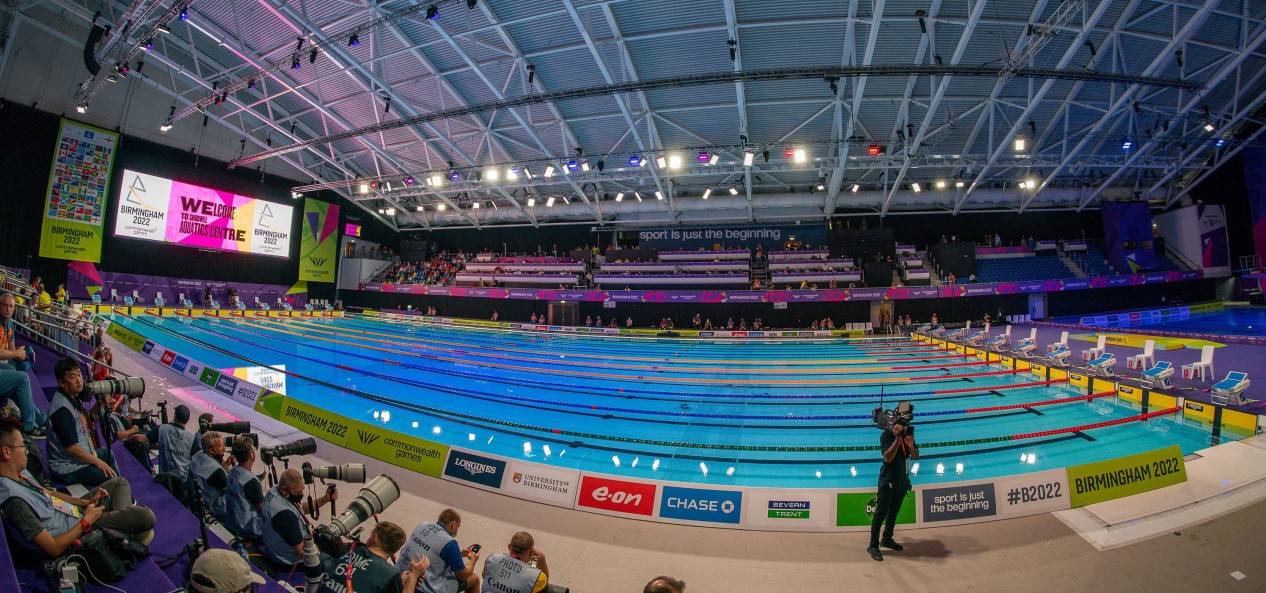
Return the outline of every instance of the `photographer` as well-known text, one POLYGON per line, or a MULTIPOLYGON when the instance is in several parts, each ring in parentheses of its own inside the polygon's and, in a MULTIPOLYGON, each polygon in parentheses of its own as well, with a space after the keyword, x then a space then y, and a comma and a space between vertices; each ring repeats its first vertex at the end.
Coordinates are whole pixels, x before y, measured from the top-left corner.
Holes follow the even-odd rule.
POLYGON ((874 561, 883 561, 880 546, 900 552, 904 547, 892 539, 896 520, 907 492, 913 488, 908 474, 908 459, 918 459, 919 451, 914 439, 914 431, 910 423, 914 407, 903 401, 898 408, 898 413, 881 435, 880 442, 884 461, 880 470, 876 500, 876 509, 872 521, 870 542, 867 551, 874 561), (879 539, 881 526, 883 526, 883 540, 879 539))
POLYGON ((20 432, 14 424, 0 423, 0 513, 4 516, 8 533, 24 547, 52 558, 58 557, 97 526, 116 530, 145 542, 151 540, 155 519, 154 513, 144 506, 133 506, 130 485, 124 478, 112 478, 93 491, 87 501, 45 489, 25 470, 28 453, 20 432))
POLYGON ((175 406, 173 422, 164 424, 157 429, 158 455, 158 468, 160 473, 173 474, 182 484, 188 482, 192 452, 196 442, 193 434, 184 429, 191 416, 189 408, 183 404, 175 406))
POLYGON ((258 542, 262 535, 261 526, 261 514, 264 498, 263 486, 251 470, 256 460, 256 451, 253 441, 248 438, 234 439, 232 450, 232 454, 237 464, 229 470, 225 522, 226 527, 239 538, 258 542))
POLYGON ((186 588, 197 593, 254 593, 258 587, 266 582, 262 577, 254 573, 250 565, 238 553, 221 549, 211 549, 200 554, 191 567, 186 588))
POLYGON ((406 591, 413 591, 419 578, 425 574, 430 561, 425 557, 411 563, 402 574, 390 561, 405 543, 405 534, 399 526, 390 522, 381 522, 374 529, 367 543, 363 545, 355 544, 338 560, 326 563, 325 572, 321 577, 320 587, 313 593, 402 593, 406 591))
POLYGON ((47 450, 50 477, 64 483, 81 484, 90 489, 118 475, 110 450, 104 447, 96 448, 89 428, 92 424, 81 406, 94 400, 91 393, 85 393, 82 373, 78 364, 72 358, 63 358, 55 363, 54 372, 59 387, 50 404, 47 450))
MULTIPOLYGON (((261 527, 266 559, 276 565, 287 568, 297 564, 303 552, 303 541, 312 534, 300 509, 304 494, 305 486, 302 472, 296 468, 289 468, 282 473, 278 484, 266 493, 261 510, 261 527)), ((334 490, 305 505, 305 510, 310 512, 338 498, 338 490, 334 490)))
POLYGON ((228 484, 227 470, 231 465, 230 459, 224 455, 225 449, 223 436, 214 431, 208 431, 202 435, 200 440, 201 450, 192 457, 189 470, 189 488, 200 490, 205 506, 203 510, 218 520, 224 520, 226 508, 226 500, 225 496, 228 484))
POLYGON ((461 518, 458 512, 450 508, 442 511, 436 522, 425 522, 416 526, 399 556, 396 565, 402 572, 415 560, 424 557, 429 558, 429 566, 423 579, 419 581, 416 590, 420 593, 458 593, 464 591, 479 593, 482 579, 472 570, 479 558, 479 552, 472 546, 462 550, 455 539, 461 524, 461 518))
POLYGON ((508 554, 498 553, 492 555, 484 562, 483 579, 488 589, 502 593, 540 593, 548 586, 548 566, 543 552, 535 548, 533 536, 526 532, 517 532, 512 537, 508 546, 508 554))

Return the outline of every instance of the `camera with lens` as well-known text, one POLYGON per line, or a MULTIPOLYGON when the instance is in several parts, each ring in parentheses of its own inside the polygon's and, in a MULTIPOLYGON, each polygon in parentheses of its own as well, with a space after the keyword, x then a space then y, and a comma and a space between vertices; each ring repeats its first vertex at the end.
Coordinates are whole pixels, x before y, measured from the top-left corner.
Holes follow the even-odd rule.
POLYGON ((332 466, 313 467, 309 462, 304 462, 301 467, 305 484, 314 484, 314 479, 333 480, 352 483, 365 483, 366 469, 364 464, 354 463, 332 466))
POLYGON ((214 431, 226 434, 237 435, 247 434, 251 432, 251 425, 249 421, 238 421, 215 423, 204 420, 199 420, 199 432, 206 433, 204 432, 214 431))
POLYGON ((129 398, 139 398, 145 393, 145 383, 143 378, 138 376, 133 377, 111 378, 86 382, 80 394, 80 398, 93 397, 102 397, 117 394, 121 394, 129 398))
POLYGON ((308 455, 316 453, 317 448, 315 439, 311 437, 307 437, 288 443, 271 447, 259 449, 259 457, 264 464, 271 464, 275 458, 283 460, 291 456, 300 455, 308 455))
MULTIPOLYGON (((392 478, 384 474, 381 474, 361 488, 359 495, 348 504, 346 509, 328 524, 317 527, 312 536, 304 539, 302 559, 305 575, 309 586, 317 585, 324 571, 320 555, 324 553, 330 556, 338 557, 347 553, 347 544, 343 543, 343 537, 357 538, 360 531, 358 526, 371 517, 381 513, 399 498, 399 487, 392 478)), ((363 465, 359 471, 363 472, 363 465)))
POLYGON ((239 439, 246 439, 251 441, 254 448, 258 449, 259 441, 258 433, 248 432, 235 435, 228 435, 224 437, 224 444, 226 448, 231 449, 235 441, 239 439))
POLYGON ((911 424, 913 417, 914 406, 908 401, 900 401, 895 408, 886 410, 881 406, 874 409, 873 416, 873 421, 876 427, 888 431, 892 431, 895 425, 899 425, 903 426, 903 432, 908 435, 913 434, 914 428, 911 424))
POLYGON ((168 424, 169 418, 167 408, 168 403, 167 400, 162 400, 155 403, 159 411, 157 412, 148 412, 149 417, 159 417, 161 424, 168 424))

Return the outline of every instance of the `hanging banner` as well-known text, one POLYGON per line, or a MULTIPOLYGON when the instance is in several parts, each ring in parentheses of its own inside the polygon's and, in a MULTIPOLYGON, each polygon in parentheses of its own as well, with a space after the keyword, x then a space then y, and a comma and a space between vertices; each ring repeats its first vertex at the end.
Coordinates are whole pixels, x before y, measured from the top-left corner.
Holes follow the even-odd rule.
POLYGON ((337 227, 339 219, 339 206, 311 199, 305 199, 302 229, 301 254, 299 272, 299 281, 334 282, 337 248, 337 227))
POLYGON ((91 262, 100 262, 106 199, 112 165, 118 143, 118 135, 104 130, 62 119, 55 156, 51 168, 39 252, 41 257, 91 262))

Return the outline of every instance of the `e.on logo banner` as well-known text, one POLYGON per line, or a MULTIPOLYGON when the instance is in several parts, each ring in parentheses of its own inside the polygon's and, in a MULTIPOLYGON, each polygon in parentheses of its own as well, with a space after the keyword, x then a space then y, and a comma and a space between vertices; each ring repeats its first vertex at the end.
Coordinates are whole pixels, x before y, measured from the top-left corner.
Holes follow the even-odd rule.
POLYGON ((582 479, 578 506, 630 514, 649 516, 653 514, 657 487, 655 484, 634 482, 595 477, 586 475, 582 479))

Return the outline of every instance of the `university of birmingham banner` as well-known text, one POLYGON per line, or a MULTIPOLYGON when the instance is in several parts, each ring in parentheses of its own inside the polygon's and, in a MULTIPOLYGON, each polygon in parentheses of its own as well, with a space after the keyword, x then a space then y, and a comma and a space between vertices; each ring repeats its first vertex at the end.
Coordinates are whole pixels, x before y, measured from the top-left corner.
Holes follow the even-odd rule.
POLYGON ((339 206, 311 199, 306 199, 302 224, 301 252, 299 274, 299 281, 333 282, 335 278, 337 247, 337 228, 339 220, 339 206))

